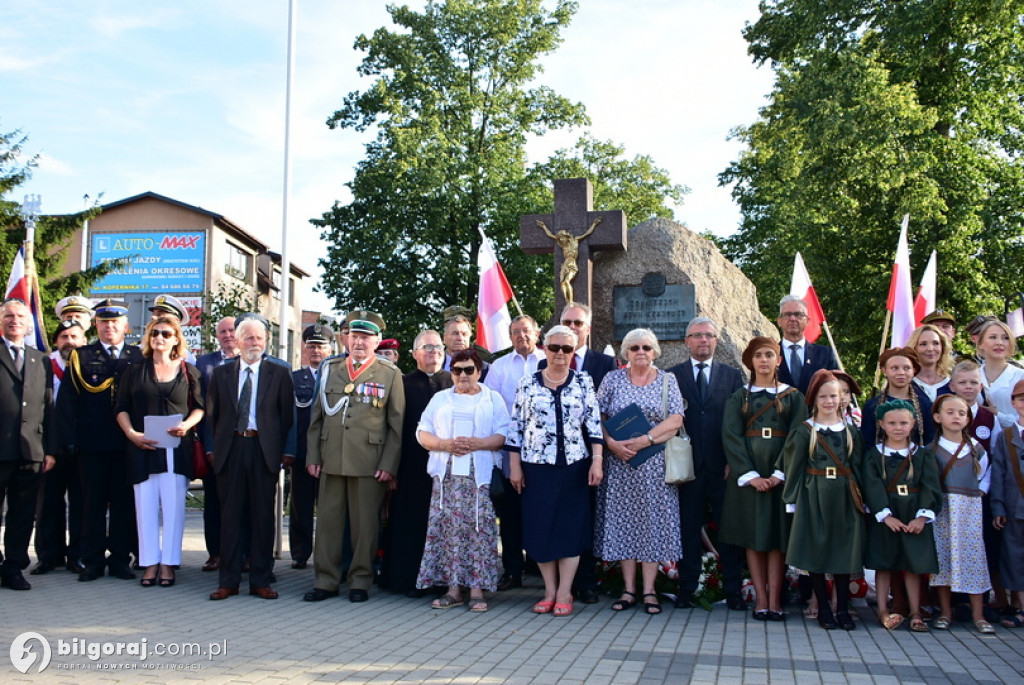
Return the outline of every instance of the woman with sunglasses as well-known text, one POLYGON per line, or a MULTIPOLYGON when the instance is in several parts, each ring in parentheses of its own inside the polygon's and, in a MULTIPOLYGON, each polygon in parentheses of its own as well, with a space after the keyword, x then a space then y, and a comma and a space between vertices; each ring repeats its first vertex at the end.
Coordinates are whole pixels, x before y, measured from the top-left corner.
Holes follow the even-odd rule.
POLYGON ((570 364, 578 339, 568 326, 556 325, 547 332, 543 342, 548 367, 522 379, 517 389, 506 444, 510 457, 510 483, 522 496, 524 548, 538 564, 545 583, 544 598, 533 607, 533 613, 569 616, 573 610, 572 584, 579 562, 580 554, 592 546, 592 526, 590 518, 590 486, 598 486, 602 479, 603 446, 597 398, 590 375, 571 370, 570 364))
POLYGON ((454 387, 436 392, 422 413, 417 430, 418 442, 429 451, 427 470, 433 480, 426 541, 416 586, 421 589, 447 585, 447 593, 432 602, 433 609, 446 609, 463 604, 462 587, 469 587, 469 611, 480 613, 488 609, 483 591, 496 591, 500 572, 496 515, 488 490, 494 466, 498 465, 509 422, 509 416, 504 401, 498 393, 480 384, 483 363, 476 350, 453 351, 450 367, 454 387))
POLYGON ((607 465, 606 477, 598 491, 595 532, 595 555, 606 561, 619 560, 624 582, 623 593, 611 608, 618 612, 637 605, 637 562, 641 568, 643 609, 648 615, 662 612, 655 588, 659 562, 676 560, 682 557, 678 488, 665 483, 664 442, 677 433, 683 422, 684 406, 676 377, 653 365, 661 352, 655 333, 647 329, 636 329, 627 333, 623 340, 620 354, 629 362, 627 368, 607 373, 597 394, 602 415, 606 420, 635 403, 652 427, 646 434, 619 442, 605 432, 605 443, 612 456, 607 465), (651 446, 658 450, 642 461, 636 456, 651 446))
POLYGON ((144 363, 130 365, 118 389, 116 419, 129 441, 127 449, 129 476, 134 488, 139 547, 139 563, 146 568, 140 584, 144 587, 171 587, 175 581, 175 567, 180 565, 185 512, 185 493, 192 476, 193 430, 203 417, 203 401, 197 368, 185 362, 188 348, 177 317, 161 316, 149 322, 142 340, 144 363), (177 424, 167 430, 168 435, 180 441, 175 448, 157 448, 157 441, 145 437, 145 416, 181 416, 177 424), (163 523, 163 538, 160 534, 161 518, 163 523))

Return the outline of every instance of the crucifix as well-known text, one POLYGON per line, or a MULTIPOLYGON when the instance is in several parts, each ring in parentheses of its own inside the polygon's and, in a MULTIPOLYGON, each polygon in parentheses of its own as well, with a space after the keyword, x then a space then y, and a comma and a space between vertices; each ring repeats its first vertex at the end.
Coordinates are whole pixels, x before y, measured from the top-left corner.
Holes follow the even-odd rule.
POLYGON ((522 250, 529 254, 541 254, 554 253, 555 276, 556 314, 564 307, 566 302, 575 301, 590 306, 591 298, 592 266, 591 255, 594 250, 625 250, 627 243, 627 226, 625 214, 621 211, 592 211, 593 189, 587 178, 554 180, 554 212, 550 214, 520 216, 520 237, 522 250))

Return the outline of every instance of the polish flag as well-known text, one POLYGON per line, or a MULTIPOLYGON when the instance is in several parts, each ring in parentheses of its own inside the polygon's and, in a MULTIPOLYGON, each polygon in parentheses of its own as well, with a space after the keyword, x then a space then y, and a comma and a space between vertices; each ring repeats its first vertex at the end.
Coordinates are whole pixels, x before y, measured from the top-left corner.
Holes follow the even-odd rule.
POLYGON ((822 325, 826 320, 824 313, 810 279, 801 255, 798 251, 796 254, 791 284, 790 294, 801 298, 807 304, 808 320, 804 330, 804 337, 809 342, 815 342, 821 334, 822 325))
POLYGON ((513 292, 486 236, 481 229, 483 239, 478 254, 479 281, 477 331, 477 344, 493 353, 513 346, 508 332, 512 320, 507 305, 513 296, 513 292))
POLYGON ((32 315, 32 329, 26 337, 25 345, 48 352, 48 346, 46 340, 45 329, 42 324, 41 305, 38 288, 38 282, 35 276, 34 269, 27 268, 25 257, 25 247, 23 246, 17 252, 9 277, 6 291, 5 299, 16 298, 21 300, 28 304, 32 315))
POLYGON ((933 250, 922 277, 919 289, 914 302, 914 311, 915 327, 919 327, 924 317, 936 309, 936 285, 937 253, 933 250))
POLYGON ((892 314, 891 347, 901 347, 905 346, 914 329, 914 315, 913 292, 910 269, 910 257, 908 241, 909 213, 903 217, 887 303, 887 308, 892 314))

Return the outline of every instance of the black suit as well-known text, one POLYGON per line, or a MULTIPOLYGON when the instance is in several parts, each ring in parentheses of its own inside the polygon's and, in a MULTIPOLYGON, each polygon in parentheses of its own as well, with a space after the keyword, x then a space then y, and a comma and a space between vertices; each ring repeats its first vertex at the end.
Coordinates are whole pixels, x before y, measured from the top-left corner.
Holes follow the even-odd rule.
POLYGON ((277 479, 289 433, 293 427, 294 409, 293 385, 290 371, 284 366, 264 359, 261 363, 253 392, 255 398, 257 435, 253 437, 236 436, 236 420, 238 415, 239 377, 240 362, 236 359, 213 370, 208 391, 207 406, 208 433, 213 435, 214 464, 222 508, 221 555, 219 582, 220 588, 237 589, 240 582, 243 553, 246 545, 241 533, 244 519, 249 521, 248 555, 250 567, 250 589, 268 587, 273 569, 274 507, 277 479))
POLYGON ((62 454, 77 454, 83 494, 81 559, 92 573, 101 572, 106 562, 114 569, 127 567, 130 553, 137 545, 137 532, 134 505, 134 495, 128 477, 125 434, 115 421, 114 400, 121 377, 131 364, 143 361, 142 351, 136 346, 124 345, 117 359, 113 359, 104 345, 98 342, 73 350, 58 393, 57 408, 59 444, 62 454), (108 381, 113 381, 104 390, 98 388, 108 381), (109 548, 109 561, 103 557, 109 548), (106 518, 109 506, 109 526, 106 518))
POLYGON ((4 554, 0 553, 2 576, 19 574, 29 564, 28 547, 31 535, 44 456, 56 454, 56 447, 52 425, 52 367, 47 355, 32 348, 22 348, 23 372, 18 371, 7 345, 0 345, 0 503, 6 497, 7 505, 4 539, 4 554))
MULTIPOLYGON (((712 361, 709 370, 709 382, 703 400, 697 389, 693 359, 669 369, 675 375, 686 404, 685 425, 693 450, 695 479, 679 487, 680 515, 683 557, 679 564, 679 581, 680 597, 690 596, 696 590, 702 563, 702 547, 701 532, 707 507, 710 503, 714 520, 721 521, 725 490, 725 471, 727 462, 722 442, 722 428, 724 408, 727 399, 743 385, 741 373, 735 368, 712 361)), ((723 588, 727 595, 738 594, 740 587, 741 549, 719 542, 723 571, 723 588)))
POLYGON ((296 425, 296 450, 295 459, 291 469, 291 481, 289 519, 289 546, 293 562, 306 562, 313 553, 314 510, 318 491, 318 480, 306 471, 307 433, 311 416, 311 406, 316 385, 316 374, 311 368, 306 367, 292 373, 295 397, 296 425))
MULTIPOLYGON (((213 469, 209 468, 206 476, 202 478, 204 490, 204 506, 203 513, 204 535, 207 552, 210 557, 220 557, 221 539, 220 501, 218 492, 216 475, 213 469)), ((224 357, 222 351, 217 351, 200 356, 196 361, 196 366, 199 370, 204 400, 206 399, 211 378, 214 369, 230 361, 224 357)), ((213 452, 213 444, 212 433, 208 431, 208 422, 205 418, 196 433, 203 441, 205 451, 213 452)))
POLYGON ((792 343, 784 339, 780 343, 783 362, 779 368, 779 382, 797 387, 805 396, 811 378, 815 372, 821 369, 838 370, 838 362, 831 348, 824 346, 806 342, 804 346, 803 363, 801 368, 799 382, 794 384, 789 366, 790 351, 789 347, 792 343))

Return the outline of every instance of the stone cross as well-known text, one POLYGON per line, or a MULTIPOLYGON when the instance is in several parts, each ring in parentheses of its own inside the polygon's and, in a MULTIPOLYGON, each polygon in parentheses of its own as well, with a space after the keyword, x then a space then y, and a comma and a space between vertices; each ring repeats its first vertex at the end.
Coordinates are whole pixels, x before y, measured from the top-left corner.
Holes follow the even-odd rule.
POLYGON ((568 299, 591 305, 592 266, 592 252, 600 250, 625 250, 627 245, 627 225, 625 213, 621 211, 592 211, 593 189, 587 178, 554 180, 554 212, 550 214, 521 216, 520 223, 521 248, 528 254, 554 253, 556 306, 554 314, 557 318, 568 299))

